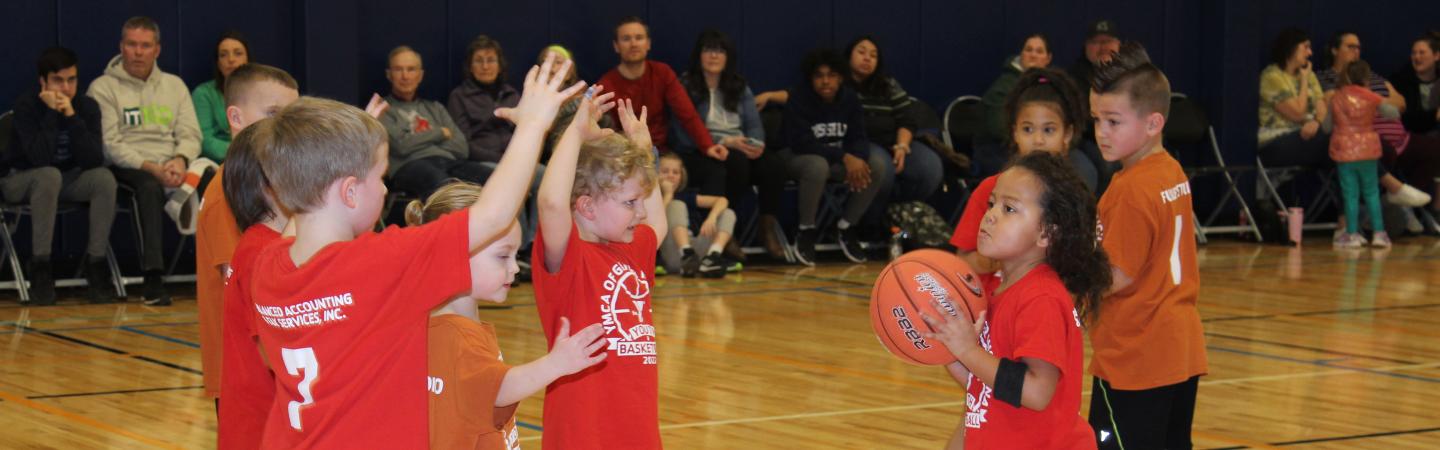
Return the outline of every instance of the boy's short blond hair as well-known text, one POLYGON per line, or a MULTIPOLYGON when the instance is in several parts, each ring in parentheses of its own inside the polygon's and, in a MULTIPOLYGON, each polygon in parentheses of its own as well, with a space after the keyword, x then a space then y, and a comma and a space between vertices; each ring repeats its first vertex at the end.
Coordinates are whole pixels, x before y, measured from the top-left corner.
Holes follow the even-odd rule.
POLYGON ((348 176, 362 178, 379 162, 379 147, 387 142, 387 135, 382 125, 375 119, 356 107, 331 100, 304 96, 273 116, 274 122, 269 129, 271 135, 259 152, 262 166, 280 204, 294 215, 306 213, 322 205, 326 189, 334 182, 348 176))
POLYGON ((276 67, 258 63, 248 63, 237 68, 226 78, 224 96, 227 106, 233 106, 239 104, 252 87, 262 82, 272 82, 289 89, 298 91, 298 83, 289 73, 276 67))
POLYGON ((654 155, 649 148, 641 148, 622 136, 613 134, 606 137, 585 143, 582 147, 578 158, 571 198, 571 202, 583 195, 602 197, 620 188, 623 182, 639 175, 642 189, 647 192, 654 188, 656 175, 654 155))

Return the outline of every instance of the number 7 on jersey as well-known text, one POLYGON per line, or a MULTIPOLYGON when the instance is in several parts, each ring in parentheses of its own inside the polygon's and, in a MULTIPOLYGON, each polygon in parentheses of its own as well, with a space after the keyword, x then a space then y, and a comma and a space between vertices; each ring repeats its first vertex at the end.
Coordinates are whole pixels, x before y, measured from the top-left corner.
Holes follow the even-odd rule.
POLYGON ((313 404, 314 400, 311 391, 311 385, 318 376, 319 365, 312 347, 296 349, 281 348, 283 362, 288 373, 293 376, 299 376, 301 371, 305 372, 302 379, 297 385, 297 389, 303 401, 297 401, 291 400, 288 404, 288 413, 290 426, 298 431, 302 431, 300 412, 302 407, 313 404))

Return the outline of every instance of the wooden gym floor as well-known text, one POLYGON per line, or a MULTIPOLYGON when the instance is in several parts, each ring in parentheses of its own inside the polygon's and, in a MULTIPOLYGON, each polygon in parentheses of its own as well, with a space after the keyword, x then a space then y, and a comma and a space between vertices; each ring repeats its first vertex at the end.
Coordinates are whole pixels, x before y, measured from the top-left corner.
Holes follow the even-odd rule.
MULTIPOLYGON (((1333 251, 1325 240, 1312 240, 1304 250, 1221 241, 1201 248, 1202 306, 1212 371, 1202 379, 1194 428, 1196 448, 1352 448, 1433 449, 1440 443, 1440 293, 1440 240, 1412 237, 1389 251, 1333 251)), ((872 336, 867 308, 870 285, 881 264, 825 265, 816 268, 756 267, 716 282, 663 277, 657 283, 654 308, 659 333, 661 431, 669 448, 939 448, 962 417, 964 393, 941 369, 909 366, 889 356, 872 336)), ((209 448, 214 446, 214 403, 202 396, 195 302, 187 297, 164 309, 135 304, 88 306, 72 300, 55 307, 21 308, 9 292, 0 309, 0 448, 209 448)), ((513 292, 507 308, 481 311, 482 317, 496 324, 503 350, 511 363, 541 356, 545 346, 533 305, 532 291, 527 284, 513 292)), ((519 413, 523 446, 538 449, 542 395, 525 400, 519 413)))

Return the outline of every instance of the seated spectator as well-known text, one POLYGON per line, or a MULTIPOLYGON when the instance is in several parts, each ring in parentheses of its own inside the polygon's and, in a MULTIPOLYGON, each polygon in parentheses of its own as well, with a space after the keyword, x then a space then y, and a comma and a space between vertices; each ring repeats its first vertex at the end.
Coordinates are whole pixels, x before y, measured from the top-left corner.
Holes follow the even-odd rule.
MULTIPOLYGON (((1090 86, 1093 76, 1096 67, 1111 60, 1114 54, 1118 52, 1122 42, 1114 24, 1112 21, 1102 19, 1093 23, 1088 30, 1085 42, 1083 55, 1068 67, 1067 72, 1073 81, 1080 86, 1090 86)), ((1088 100, 1089 96, 1087 91, 1086 96, 1085 113, 1088 118, 1088 100)))
POLYGON ((698 188, 703 196, 724 196, 730 204, 736 204, 750 195, 750 165, 764 154, 764 128, 754 104, 753 94, 743 77, 736 70, 738 59, 733 42, 725 34, 715 30, 705 30, 700 35, 692 51, 690 68, 679 77, 699 116, 703 118, 710 139, 730 150, 723 162, 701 154, 695 143, 681 128, 678 123, 672 123, 673 149, 682 158, 687 174, 687 184, 698 188))
POLYGON ((1440 90, 1434 89, 1438 75, 1437 64, 1440 60, 1440 33, 1432 31, 1412 41, 1409 66, 1394 74, 1391 78, 1397 91, 1405 100, 1407 107, 1402 117, 1406 129, 1415 134, 1428 134, 1434 132, 1440 119, 1440 90))
POLYGON ((866 136, 863 118, 864 111, 855 92, 844 81, 848 66, 840 56, 826 48, 807 54, 801 67, 806 81, 789 90, 793 94, 787 103, 781 130, 787 147, 778 152, 778 166, 786 168, 789 178, 799 183, 798 212, 799 230, 794 249, 802 264, 813 265, 816 260, 815 245, 819 237, 816 218, 824 190, 830 181, 847 183, 851 192, 846 201, 843 214, 836 225, 838 242, 845 256, 854 263, 865 262, 867 258, 859 240, 857 224, 878 194, 891 183, 894 171, 889 155, 882 151, 874 151, 866 136))
POLYGON ((390 105, 380 119, 389 137, 389 164, 387 176, 395 189, 423 198, 448 182, 452 178, 479 184, 487 179, 491 171, 480 163, 468 160, 469 152, 464 135, 460 132, 443 105, 438 102, 417 98, 417 92, 424 75, 423 62, 419 54, 407 46, 398 46, 389 53, 387 77, 391 84, 391 94, 384 99, 390 105))
POLYGON ((1002 68, 1002 72, 984 93, 982 97, 982 104, 985 108, 986 124, 984 139, 988 141, 1003 141, 1009 138, 1009 122, 1004 111, 1006 100, 1023 71, 1034 68, 1048 68, 1053 58, 1048 38, 1044 34, 1036 33, 1025 38, 1020 53, 1008 59, 1002 68))
POLYGON ((1281 31, 1272 44, 1270 63, 1260 74, 1259 102, 1258 155, 1264 163, 1271 166, 1327 166, 1332 164, 1328 156, 1328 137, 1320 128, 1328 113, 1319 82, 1311 68, 1310 57, 1312 53, 1308 35, 1302 30, 1291 28, 1281 31))
MULTIPOLYGON (((702 120, 671 67, 664 63, 647 59, 651 44, 648 27, 638 17, 631 16, 621 19, 615 30, 613 45, 615 51, 620 57, 620 64, 603 75, 597 83, 616 95, 615 101, 629 100, 637 110, 648 110, 648 120, 652 144, 662 152, 671 151, 671 144, 668 134, 670 126, 671 115, 690 136, 704 155, 723 162, 728 156, 728 149, 713 142, 702 120)), ((617 112, 611 111, 612 120, 618 121, 617 112)))
POLYGON ((885 73, 882 56, 875 37, 863 36, 850 43, 845 56, 849 58, 849 73, 848 84, 853 87, 865 112, 864 121, 866 134, 871 144, 871 152, 888 152, 895 170, 894 183, 880 193, 880 198, 897 201, 912 201, 928 199, 940 185, 943 175, 943 167, 938 154, 923 143, 913 139, 918 126, 912 110, 912 100, 899 82, 885 73), (894 190, 892 199, 890 189, 894 190))
POLYGON ((249 52, 248 45, 243 36, 235 31, 228 31, 221 35, 216 50, 215 78, 198 85, 191 94, 194 103, 197 119, 202 135, 201 155, 217 163, 223 161, 232 138, 232 134, 225 114, 226 104, 224 97, 226 79, 230 76, 235 69, 249 62, 249 52))
POLYGON ((143 298, 148 306, 166 306, 172 303, 163 281, 165 265, 163 250, 162 215, 169 214, 184 232, 193 232, 197 197, 215 171, 215 163, 200 157, 201 137, 191 97, 183 81, 177 76, 161 71, 156 63, 161 50, 159 26, 149 17, 138 16, 127 20, 122 27, 121 54, 111 59, 102 75, 91 84, 88 93, 100 106, 105 153, 118 183, 131 188, 138 204, 141 225, 144 280, 143 298))
MULTIPOLYGON (((1368 78, 1363 81, 1365 86, 1383 99, 1379 112, 1370 126, 1384 138, 1386 159, 1379 164, 1379 182, 1386 192, 1386 200, 1392 204, 1413 207, 1424 206, 1430 202, 1435 184, 1433 180, 1440 167, 1440 155, 1428 155, 1432 150, 1423 146, 1408 148, 1417 151, 1407 152, 1407 133, 1399 118, 1406 108, 1406 101, 1385 78, 1372 71, 1367 70, 1368 78), (1405 171, 1402 175, 1414 182, 1415 186, 1406 185, 1390 173, 1392 167, 1402 167, 1405 171), (1387 160, 1392 160, 1403 165, 1392 166, 1387 160), (1403 161, 1398 158, 1402 155, 1406 155, 1403 161)), ((1334 104, 1328 102, 1342 85, 1340 79, 1349 63, 1360 60, 1361 43, 1357 34, 1349 31, 1342 31, 1335 34, 1327 46, 1325 54, 1330 61, 1329 67, 1317 72, 1316 76, 1329 106, 1334 104)), ((1424 229, 1416 218, 1406 226, 1416 233, 1424 229)))
POLYGON ((657 272, 678 273, 687 278, 698 276, 709 278, 723 278, 731 263, 725 261, 724 249, 733 236, 736 219, 735 212, 728 207, 728 201, 724 196, 706 195, 687 188, 688 174, 679 155, 673 152, 661 156, 658 163, 658 179, 668 225, 671 229, 660 245, 660 258, 657 272), (702 210, 706 211, 705 219, 701 222, 698 235, 691 229, 690 222, 692 212, 697 214, 702 210))
POLYGON ((481 34, 470 43, 464 63, 465 71, 464 81, 452 90, 448 102, 448 111, 469 143, 469 160, 488 163, 492 168, 498 163, 509 141, 514 129, 513 123, 495 116, 494 111, 498 108, 516 106, 520 97, 519 91, 507 83, 505 78, 508 67, 500 42, 481 34))
POLYGON ((101 132, 101 114, 98 104, 88 96, 78 96, 77 59, 74 52, 65 48, 51 48, 42 52, 37 62, 39 89, 20 95, 13 109, 13 135, 6 154, 0 156, 9 173, 0 179, 0 188, 7 203, 26 203, 31 209, 32 256, 29 273, 31 304, 38 306, 55 304, 56 298, 51 258, 58 201, 88 203, 89 212, 89 231, 85 264, 89 302, 94 303, 112 303, 110 271, 106 259, 109 235, 115 212, 116 181, 110 171, 103 167, 105 162, 101 132))

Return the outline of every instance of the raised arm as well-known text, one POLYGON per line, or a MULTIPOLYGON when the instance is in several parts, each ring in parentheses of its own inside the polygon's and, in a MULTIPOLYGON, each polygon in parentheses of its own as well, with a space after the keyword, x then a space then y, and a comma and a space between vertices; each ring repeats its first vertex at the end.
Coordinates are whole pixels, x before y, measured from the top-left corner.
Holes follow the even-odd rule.
MULTIPOLYGON (((497 116, 516 123, 516 131, 500 161, 477 200, 469 209, 469 251, 476 251, 502 235, 515 219, 530 184, 542 145, 544 134, 563 102, 584 87, 585 82, 578 82, 567 89, 560 90, 563 77, 552 77, 553 55, 539 67, 532 67, 525 79, 525 93, 516 107, 496 110, 497 116)), ((567 61, 561 66, 559 73, 567 73, 571 62, 567 61)))
MULTIPOLYGON (((537 195, 537 203, 541 233, 544 244, 544 263, 547 271, 553 273, 559 271, 567 249, 569 234, 573 225, 573 218, 571 214, 571 197, 579 152, 583 141, 590 137, 601 137, 613 131, 600 129, 595 121, 614 105, 608 102, 614 93, 606 93, 581 100, 569 125, 556 144, 549 161, 537 195)), ((597 92, 604 87, 598 85, 593 89, 597 92)))

